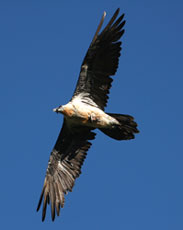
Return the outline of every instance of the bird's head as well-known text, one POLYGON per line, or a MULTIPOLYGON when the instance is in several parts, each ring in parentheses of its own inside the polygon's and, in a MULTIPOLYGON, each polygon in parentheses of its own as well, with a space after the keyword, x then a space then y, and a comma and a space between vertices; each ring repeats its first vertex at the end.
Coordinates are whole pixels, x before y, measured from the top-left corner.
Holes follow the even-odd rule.
POLYGON ((64 109, 62 105, 58 107, 53 109, 54 112, 58 113, 62 113, 64 109))

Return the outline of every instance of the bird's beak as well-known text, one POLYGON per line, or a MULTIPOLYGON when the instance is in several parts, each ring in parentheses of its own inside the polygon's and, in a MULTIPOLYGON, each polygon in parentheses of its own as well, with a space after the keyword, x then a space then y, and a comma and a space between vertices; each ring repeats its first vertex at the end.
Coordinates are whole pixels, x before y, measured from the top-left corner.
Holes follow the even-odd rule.
POLYGON ((58 107, 53 109, 54 112, 58 113, 62 113, 63 109, 63 107, 61 106, 58 107))
POLYGON ((53 111, 57 113, 58 113, 58 108, 54 108, 53 111))

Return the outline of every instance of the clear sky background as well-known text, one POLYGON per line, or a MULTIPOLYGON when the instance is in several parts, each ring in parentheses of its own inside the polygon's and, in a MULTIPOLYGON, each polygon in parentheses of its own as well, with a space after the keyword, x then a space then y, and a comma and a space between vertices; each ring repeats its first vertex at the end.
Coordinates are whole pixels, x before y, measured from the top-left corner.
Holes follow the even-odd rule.
POLYGON ((87 230, 100 229, 151 230, 174 229, 183 230, 183 98, 183 2, 176 0, 129 0, 106 0, 80 1, 48 0, 20 1, 0 0, 0 99, 1 103, 0 136, 1 142, 0 185, 0 228, 4 230, 8 229, 59 229, 70 230, 74 229, 87 230), (104 10, 107 11, 105 24, 119 6, 126 15, 125 34, 123 38, 123 51, 110 95, 110 99, 106 111, 133 115, 138 123, 140 131, 135 140, 119 142, 111 139, 99 132, 89 152, 82 169, 82 174, 76 182, 73 192, 67 195, 65 206, 61 211, 61 215, 53 224, 50 215, 50 209, 47 210, 47 217, 45 222, 41 223, 41 212, 36 213, 36 208, 42 187, 50 153, 55 142, 62 124, 62 116, 52 112, 53 108, 69 101, 73 93, 80 69, 81 63, 88 48, 104 10))

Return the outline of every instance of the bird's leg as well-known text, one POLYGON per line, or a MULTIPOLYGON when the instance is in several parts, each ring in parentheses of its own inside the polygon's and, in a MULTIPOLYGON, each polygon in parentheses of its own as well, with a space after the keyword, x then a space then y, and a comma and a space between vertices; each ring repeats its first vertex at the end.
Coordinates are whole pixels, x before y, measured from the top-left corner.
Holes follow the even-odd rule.
POLYGON ((89 121, 92 122, 97 122, 98 120, 98 118, 95 113, 91 113, 89 117, 89 121))

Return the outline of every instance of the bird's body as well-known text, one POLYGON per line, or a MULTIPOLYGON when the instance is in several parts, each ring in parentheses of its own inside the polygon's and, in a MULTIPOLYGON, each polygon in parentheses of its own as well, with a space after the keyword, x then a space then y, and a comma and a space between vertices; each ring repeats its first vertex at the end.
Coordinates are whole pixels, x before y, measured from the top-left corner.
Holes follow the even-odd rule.
POLYGON ((54 110, 58 113, 60 108, 60 111, 64 116, 68 123, 71 125, 73 124, 82 125, 93 128, 107 128, 112 126, 113 125, 119 125, 119 122, 114 118, 109 115, 99 108, 95 106, 82 101, 82 97, 77 97, 68 103, 68 104, 61 106, 62 107, 54 110))
POLYGON ((38 212, 43 201, 42 221, 44 221, 46 214, 47 204, 51 204, 51 212, 52 220, 55 220, 55 210, 58 216, 60 213, 60 208, 64 206, 65 195, 68 191, 72 191, 76 179, 80 174, 82 165, 86 156, 87 152, 91 145, 90 141, 95 138, 95 133, 92 131, 97 128, 106 135, 117 140, 126 140, 133 139, 135 133, 138 133, 137 125, 132 116, 121 114, 107 113, 103 111, 106 106, 110 87, 113 80, 110 76, 115 75, 118 66, 121 48, 121 41, 119 41, 124 32, 125 21, 123 20, 124 14, 117 18, 120 9, 117 9, 113 16, 102 32, 99 34, 103 22, 106 15, 105 11, 82 64, 78 81, 73 96, 68 104, 60 106, 53 111, 64 115, 64 120, 63 125, 55 145, 51 153, 42 191, 38 205, 37 210, 38 212))

